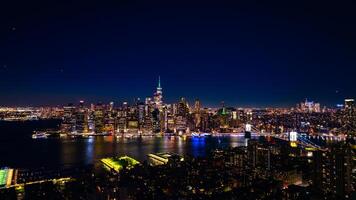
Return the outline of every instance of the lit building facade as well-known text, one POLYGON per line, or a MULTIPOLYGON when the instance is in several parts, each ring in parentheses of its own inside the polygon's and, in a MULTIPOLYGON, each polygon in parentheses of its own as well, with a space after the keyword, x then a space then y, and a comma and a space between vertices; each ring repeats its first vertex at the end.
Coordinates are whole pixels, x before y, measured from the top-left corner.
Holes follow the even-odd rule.
POLYGON ((161 111, 162 110, 163 100, 163 96, 161 84, 160 78, 159 76, 158 85, 156 89, 156 92, 154 94, 154 100, 155 108, 161 111))

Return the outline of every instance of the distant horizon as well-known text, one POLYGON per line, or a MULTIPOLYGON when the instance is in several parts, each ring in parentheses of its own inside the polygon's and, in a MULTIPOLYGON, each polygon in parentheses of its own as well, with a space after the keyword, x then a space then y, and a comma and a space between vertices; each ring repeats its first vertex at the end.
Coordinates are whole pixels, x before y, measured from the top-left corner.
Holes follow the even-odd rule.
MULTIPOLYGON (((280 105, 276 104, 267 105, 256 105, 252 104, 248 105, 234 104, 228 103, 225 101, 221 101, 216 104, 205 104, 204 101, 198 98, 188 98, 184 97, 187 101, 190 106, 194 106, 195 99, 199 99, 202 108, 219 108, 222 106, 222 102, 224 102, 225 107, 244 108, 262 108, 260 109, 267 108, 295 108, 297 104, 305 101, 305 99, 308 99, 308 101, 312 101, 315 103, 320 103, 322 109, 325 105, 328 108, 332 108, 337 106, 339 104, 344 104, 344 100, 350 98, 350 97, 345 98, 340 101, 333 104, 323 104, 322 102, 312 99, 306 98, 289 105, 284 104, 280 105)), ((140 98, 140 102, 145 102, 145 98, 136 97, 129 100, 125 99, 121 100, 116 100, 94 101, 89 101, 85 99, 80 99, 73 101, 65 103, 55 104, 16 104, 18 105, 10 104, 0 104, 0 107, 62 107, 71 104, 75 106, 79 104, 80 101, 84 101, 84 105, 88 106, 88 107, 92 104, 102 103, 103 104, 109 104, 110 102, 114 102, 114 107, 121 107, 118 105, 122 105, 123 102, 128 102, 129 106, 134 104, 134 99, 140 98)), ((163 104, 174 104, 180 102, 180 97, 175 101, 171 102, 171 101, 167 102, 163 100, 163 104)))
MULTIPOLYGON (((212 108, 217 108, 221 107, 221 103, 224 102, 226 107, 243 108, 290 108, 294 107, 298 104, 306 100, 315 102, 316 103, 320 103, 323 108, 325 106, 329 108, 334 107, 338 104, 343 104, 345 99, 352 98, 354 97, 346 97, 340 100, 340 102, 331 103, 328 100, 324 101, 320 101, 316 99, 310 98, 305 97, 295 101, 289 100, 283 103, 271 103, 267 104, 255 103, 247 103, 241 104, 237 103, 233 103, 224 100, 218 101, 220 103, 211 103, 214 102, 210 100, 205 101, 200 98, 195 97, 191 97, 181 96, 175 98, 177 100, 172 100, 173 98, 169 97, 170 100, 166 102, 164 83, 163 82, 163 87, 160 81, 160 86, 162 86, 163 92, 163 102, 166 104, 171 104, 179 102, 180 98, 184 97, 189 104, 194 104, 195 99, 199 99, 201 102, 203 107, 212 108), (329 103, 323 103, 327 101, 329 103), (206 104, 203 103, 210 102, 206 104)), ((139 98, 143 103, 145 100, 145 98, 152 98, 155 90, 154 85, 152 85, 152 94, 144 97, 134 97, 125 98, 121 97, 120 99, 114 98, 110 100, 108 96, 104 101, 103 98, 94 97, 90 99, 100 99, 98 100, 87 100, 87 98, 75 98, 67 97, 73 100, 66 103, 46 103, 38 104, 40 103, 25 104, 21 103, 16 105, 4 104, 0 104, 0 107, 39 107, 64 106, 70 104, 77 105, 80 101, 84 101, 87 105, 99 103, 108 104, 113 101, 115 106, 117 103, 122 104, 123 102, 127 102, 131 105, 139 98)), ((48 96, 46 97, 44 96, 42 97, 52 99, 48 96)), ((245 101, 249 101, 245 97, 245 101)), ((157 76, 157 81, 159 77, 161 76, 157 76)), ((336 92, 339 93, 339 91, 336 92)))

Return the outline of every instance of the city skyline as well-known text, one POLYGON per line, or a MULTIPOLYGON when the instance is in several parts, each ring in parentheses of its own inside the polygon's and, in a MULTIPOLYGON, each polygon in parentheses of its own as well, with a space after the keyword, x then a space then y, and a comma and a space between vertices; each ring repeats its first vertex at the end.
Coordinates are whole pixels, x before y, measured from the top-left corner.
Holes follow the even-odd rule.
POLYGON ((157 77, 161 74, 166 102, 173 102, 183 96, 191 100, 198 98, 208 106, 218 106, 222 100, 229 105, 265 107, 270 106, 293 106, 295 102, 306 98, 318 100, 321 104, 330 106, 341 102, 346 98, 353 98, 356 92, 354 76, 356 63, 353 57, 353 50, 356 46, 352 36, 356 34, 354 23, 355 15, 352 8, 352 3, 344 2, 338 4, 301 2, 297 5, 291 2, 247 3, 238 2, 230 3, 182 3, 162 2, 156 3, 114 2, 98 5, 93 2, 59 2, 55 6, 47 2, 23 2, 21 8, 12 2, 6 2, 1 17, 0 37, 4 38, 0 51, 0 105, 55 105, 78 101, 82 98, 88 102, 129 100, 138 97, 143 98, 151 93, 157 77))

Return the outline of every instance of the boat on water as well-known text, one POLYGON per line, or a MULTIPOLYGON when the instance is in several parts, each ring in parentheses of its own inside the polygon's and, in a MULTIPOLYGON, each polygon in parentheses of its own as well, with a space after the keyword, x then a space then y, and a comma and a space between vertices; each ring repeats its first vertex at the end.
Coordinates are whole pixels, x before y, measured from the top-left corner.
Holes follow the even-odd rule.
POLYGON ((48 135, 46 131, 35 131, 33 135, 32 133, 32 138, 35 139, 43 139, 48 138, 48 135))
POLYGON ((93 136, 111 136, 112 134, 112 132, 103 132, 99 133, 91 132, 85 133, 73 131, 73 132, 67 134, 68 136, 76 138, 87 138, 93 136))
POLYGON ((96 133, 90 135, 92 136, 111 136, 112 134, 112 132, 103 132, 101 133, 96 133))
POLYGON ((192 132, 191 135, 193 137, 208 137, 212 135, 211 133, 204 133, 192 132))
POLYGON ((135 135, 133 134, 124 134, 124 138, 128 139, 135 138, 135 135))
POLYGON ((32 134, 32 138, 34 139, 45 138, 59 138, 64 136, 58 131, 52 130, 42 130, 40 131, 34 131, 34 134, 32 134))

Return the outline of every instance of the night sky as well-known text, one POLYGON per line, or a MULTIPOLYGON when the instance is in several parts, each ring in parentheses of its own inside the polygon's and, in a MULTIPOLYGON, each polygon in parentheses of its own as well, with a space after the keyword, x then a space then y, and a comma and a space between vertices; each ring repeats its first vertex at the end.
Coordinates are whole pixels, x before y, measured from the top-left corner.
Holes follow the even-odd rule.
POLYGON ((0 2, 0 105, 61 105, 83 99, 88 102, 130 101, 135 97, 144 97, 152 95, 157 85, 158 76, 161 76, 164 97, 164 101, 169 103, 176 102, 181 95, 192 101, 198 97, 204 106, 217 106, 222 101, 231 106, 292 106, 306 98, 317 101, 328 106, 343 102, 345 97, 356 97, 356 5, 350 1, 304 1, 267 1, 263 2, 245 1, 193 1, 141 1, 123 0, 90 2, 86 1, 19 1, 13 0, 0 2))

